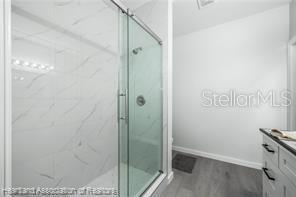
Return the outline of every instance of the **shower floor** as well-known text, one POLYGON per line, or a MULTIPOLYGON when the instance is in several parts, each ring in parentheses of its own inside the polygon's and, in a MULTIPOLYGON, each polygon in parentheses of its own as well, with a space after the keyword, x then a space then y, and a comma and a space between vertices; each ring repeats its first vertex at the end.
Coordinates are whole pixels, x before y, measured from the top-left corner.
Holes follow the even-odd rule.
MULTIPOLYGON (((106 173, 89 183, 86 187, 97 188, 113 188, 117 190, 118 190, 118 169, 119 168, 115 167, 114 168, 110 170, 106 173)), ((132 177, 132 190, 138 190, 143 189, 139 192, 141 193, 148 187, 151 181, 151 174, 148 173, 142 170, 135 168, 131 166, 129 170, 130 177, 132 177)), ((125 165, 121 168, 126 169, 126 165, 125 165)))
POLYGON ((112 188, 117 189, 118 187, 118 169, 119 168, 115 167, 114 168, 110 170, 106 173, 102 175, 88 184, 86 187, 97 188, 112 188))

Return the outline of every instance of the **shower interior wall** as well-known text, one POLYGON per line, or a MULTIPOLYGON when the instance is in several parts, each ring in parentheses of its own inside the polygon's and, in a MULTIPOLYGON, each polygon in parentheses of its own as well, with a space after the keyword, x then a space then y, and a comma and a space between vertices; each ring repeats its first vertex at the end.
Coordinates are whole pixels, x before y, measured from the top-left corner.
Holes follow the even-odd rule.
POLYGON ((12 183, 14 187, 23 186, 62 187, 81 187, 89 184, 100 177, 104 177, 103 186, 117 187, 118 177, 116 168, 118 161, 117 88, 118 90, 118 68, 119 64, 118 27, 119 20, 118 9, 103 1, 86 0, 82 1, 78 0, 63 2, 46 0, 41 3, 37 0, 28 2, 20 0, 12 0, 12 7, 12 145, 12 183), (45 65, 49 69, 44 69, 41 65, 45 65), (37 68, 35 64, 41 64, 37 68))

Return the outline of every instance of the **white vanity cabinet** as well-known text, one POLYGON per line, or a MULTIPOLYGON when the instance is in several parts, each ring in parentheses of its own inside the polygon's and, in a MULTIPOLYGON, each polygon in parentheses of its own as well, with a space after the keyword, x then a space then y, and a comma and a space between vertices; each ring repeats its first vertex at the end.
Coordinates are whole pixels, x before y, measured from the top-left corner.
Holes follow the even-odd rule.
POLYGON ((284 142, 277 139, 273 137, 269 134, 268 129, 259 129, 263 134, 263 142, 262 146, 263 152, 263 169, 262 167, 263 175, 263 197, 296 197, 296 150, 292 147, 288 145, 284 142))

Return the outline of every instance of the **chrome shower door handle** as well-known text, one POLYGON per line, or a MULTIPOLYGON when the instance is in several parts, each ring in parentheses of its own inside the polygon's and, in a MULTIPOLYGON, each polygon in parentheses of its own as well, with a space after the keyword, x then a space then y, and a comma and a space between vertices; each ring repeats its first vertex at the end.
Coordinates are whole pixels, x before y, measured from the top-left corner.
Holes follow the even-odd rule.
POLYGON ((125 120, 126 124, 128 124, 128 101, 127 97, 128 95, 128 91, 126 90, 125 89, 125 93, 119 93, 118 91, 118 104, 119 102, 118 107, 119 109, 118 110, 119 118, 117 119, 121 120, 125 120), (120 107, 121 96, 122 97, 124 97, 124 111, 125 115, 123 116, 121 116, 120 107))
POLYGON ((120 109, 120 98, 119 94, 120 96, 119 92, 119 88, 117 91, 117 121, 119 125, 121 112, 120 109))
POLYGON ((129 102, 128 97, 128 91, 126 88, 125 93, 125 120, 126 124, 128 124, 129 118, 129 105, 128 100, 129 102))

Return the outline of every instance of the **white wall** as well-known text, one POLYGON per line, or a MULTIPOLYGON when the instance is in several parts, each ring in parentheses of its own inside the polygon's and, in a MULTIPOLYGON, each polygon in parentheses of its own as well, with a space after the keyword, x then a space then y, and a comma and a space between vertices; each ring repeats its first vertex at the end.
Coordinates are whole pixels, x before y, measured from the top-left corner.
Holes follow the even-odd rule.
MULTIPOLYGON (((0 44, 1 42, 0 49, 0 96, 0 140, 1 138, 0 145, 1 143, 0 152, 0 188, 3 188, 4 186, 4 173, 5 175, 4 168, 4 142, 4 120, 5 122, 4 115, 5 111, 4 108, 5 104, 4 106, 4 45, 2 44, 4 41, 4 4, 2 1, 0 4, 0 44)), ((2 191, 0 195, 1 197, 3 196, 2 191)))
POLYGON ((262 139, 258 129, 262 127, 286 128, 286 108, 272 108, 266 105, 250 108, 208 108, 202 107, 201 93, 203 89, 209 89, 219 92, 228 92, 231 88, 251 94, 257 90, 267 91, 271 89, 278 90, 286 89, 286 72, 287 62, 286 58, 287 50, 286 45, 289 35, 289 9, 288 5, 252 16, 186 35, 174 38, 174 96, 173 129, 174 145, 176 149, 253 167, 260 167, 261 159, 261 147, 262 139))
POLYGON ((292 2, 290 4, 290 38, 293 38, 291 37, 296 36, 296 0, 292 0, 292 2))

